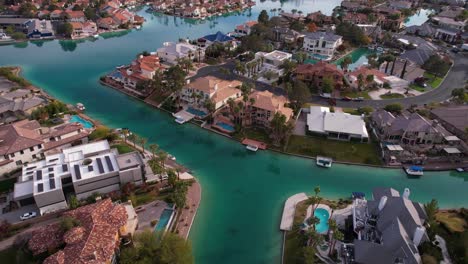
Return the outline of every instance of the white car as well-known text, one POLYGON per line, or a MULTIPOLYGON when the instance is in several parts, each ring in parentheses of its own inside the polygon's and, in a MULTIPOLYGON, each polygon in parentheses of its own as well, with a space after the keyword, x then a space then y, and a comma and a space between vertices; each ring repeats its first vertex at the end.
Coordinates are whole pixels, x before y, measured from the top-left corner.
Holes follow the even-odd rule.
POLYGON ((24 213, 21 217, 20 215, 20 219, 24 221, 25 220, 27 220, 33 218, 37 216, 37 213, 35 212, 26 212, 28 213, 24 213))

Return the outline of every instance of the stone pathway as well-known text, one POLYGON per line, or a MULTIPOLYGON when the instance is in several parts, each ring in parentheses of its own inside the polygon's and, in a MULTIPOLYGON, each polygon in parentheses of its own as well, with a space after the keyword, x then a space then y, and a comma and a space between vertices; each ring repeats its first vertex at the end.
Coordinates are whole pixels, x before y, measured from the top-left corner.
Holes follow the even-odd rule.
POLYGON ((176 228, 178 235, 187 240, 192 225, 198 209, 201 199, 201 186, 196 180, 189 188, 186 196, 188 209, 184 208, 181 211, 178 220, 176 228))

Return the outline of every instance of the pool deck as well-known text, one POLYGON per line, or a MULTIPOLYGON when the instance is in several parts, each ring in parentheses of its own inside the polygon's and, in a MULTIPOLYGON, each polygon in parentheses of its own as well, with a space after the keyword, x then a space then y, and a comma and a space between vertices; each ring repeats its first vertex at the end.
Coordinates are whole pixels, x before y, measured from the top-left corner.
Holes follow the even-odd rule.
POLYGON ((296 206, 299 202, 303 201, 308 199, 308 196, 304 193, 298 193, 288 198, 285 203, 281 220, 280 226, 280 230, 286 231, 290 231, 291 230, 293 225, 296 206))

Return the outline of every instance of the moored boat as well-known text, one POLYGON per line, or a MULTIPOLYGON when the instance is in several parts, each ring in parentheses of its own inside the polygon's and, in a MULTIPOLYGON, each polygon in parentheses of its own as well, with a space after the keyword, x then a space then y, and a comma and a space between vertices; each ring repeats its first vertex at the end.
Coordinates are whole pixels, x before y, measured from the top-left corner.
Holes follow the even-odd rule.
POLYGON ((333 159, 331 158, 319 156, 316 157, 316 162, 317 166, 328 168, 330 168, 332 165, 333 159))
POLYGON ((86 109, 84 105, 82 103, 78 103, 77 102, 76 107, 79 111, 84 111, 86 109))
POLYGON ((252 145, 250 145, 250 144, 246 146, 246 149, 251 151, 256 152, 258 150, 258 146, 252 145))
POLYGON ((405 168, 405 172, 410 176, 423 176, 423 168, 419 166, 411 166, 407 168, 405 168))

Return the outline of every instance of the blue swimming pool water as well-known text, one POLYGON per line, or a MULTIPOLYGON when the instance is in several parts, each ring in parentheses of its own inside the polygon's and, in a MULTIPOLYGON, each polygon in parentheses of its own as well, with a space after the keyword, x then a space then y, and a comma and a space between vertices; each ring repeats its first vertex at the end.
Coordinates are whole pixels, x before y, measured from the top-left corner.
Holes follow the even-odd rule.
POLYGON ((186 111, 190 113, 199 117, 204 117, 208 114, 203 111, 195 109, 191 107, 189 107, 186 111))
POLYGON ((70 123, 72 123, 77 122, 82 124, 84 128, 88 128, 88 129, 93 127, 93 124, 90 122, 86 120, 85 120, 79 116, 77 115, 72 115, 70 119, 70 123))
POLYGON ((322 208, 317 208, 314 213, 315 218, 316 217, 321 221, 317 224, 316 224, 315 228, 318 233, 324 233, 328 231, 329 226, 328 224, 329 214, 327 210, 322 208))
POLYGON ((234 132, 235 130, 236 129, 232 126, 226 123, 222 122, 217 122, 216 125, 230 132, 234 132))
POLYGON ((317 54, 312 54, 311 56, 315 59, 321 60, 325 60, 329 59, 329 57, 325 55, 317 54))
POLYGON ((173 210, 171 209, 164 209, 158 222, 154 229, 154 231, 164 231, 169 222, 170 219, 173 213, 173 210))

